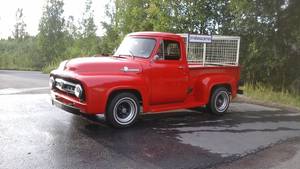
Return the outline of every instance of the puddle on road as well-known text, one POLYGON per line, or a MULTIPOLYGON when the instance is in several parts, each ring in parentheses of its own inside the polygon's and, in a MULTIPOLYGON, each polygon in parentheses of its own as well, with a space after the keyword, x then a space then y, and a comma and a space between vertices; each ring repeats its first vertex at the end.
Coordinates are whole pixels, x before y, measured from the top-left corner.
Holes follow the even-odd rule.
POLYGON ((300 136, 300 121, 299 123, 300 113, 292 113, 284 112, 277 108, 273 108, 251 104, 245 103, 233 103, 230 108, 229 114, 222 117, 218 120, 211 121, 207 120, 202 121, 195 124, 188 125, 187 123, 181 123, 181 125, 173 125, 173 128, 169 128, 161 129, 167 132, 168 130, 176 133, 176 137, 181 143, 201 148, 210 152, 219 154, 223 157, 236 156, 243 156, 250 153, 287 139, 300 136))
POLYGON ((296 137, 300 135, 300 122, 281 122, 275 123, 269 122, 263 123, 255 122, 257 123, 246 123, 233 127, 207 127, 189 127, 175 128, 171 129, 179 131, 178 138, 180 142, 201 148, 207 150, 212 153, 218 153, 223 157, 234 156, 243 156, 247 154, 255 151, 259 149, 267 147, 280 141, 285 140, 289 138, 296 137))

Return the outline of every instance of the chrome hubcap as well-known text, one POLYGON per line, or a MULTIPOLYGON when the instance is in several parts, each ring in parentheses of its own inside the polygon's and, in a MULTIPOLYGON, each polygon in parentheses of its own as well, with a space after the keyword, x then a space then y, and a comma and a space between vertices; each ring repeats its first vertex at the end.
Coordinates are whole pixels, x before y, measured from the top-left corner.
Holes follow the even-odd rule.
POLYGON ((227 92, 226 91, 222 91, 218 93, 215 100, 215 106, 218 112, 225 112, 229 105, 229 96, 227 92))
POLYGON ((124 125, 130 124, 135 118, 137 114, 137 105, 135 101, 131 98, 127 97, 119 100, 115 105, 113 111, 114 117, 119 124, 124 125))

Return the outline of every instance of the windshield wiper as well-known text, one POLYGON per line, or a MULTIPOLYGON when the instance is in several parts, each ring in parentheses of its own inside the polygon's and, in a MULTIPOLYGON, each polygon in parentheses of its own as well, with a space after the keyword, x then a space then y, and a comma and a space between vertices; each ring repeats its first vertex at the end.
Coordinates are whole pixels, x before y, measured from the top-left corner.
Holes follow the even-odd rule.
POLYGON ((120 58, 127 58, 121 55, 113 55, 113 57, 120 58))
POLYGON ((135 57, 133 53, 130 49, 127 49, 128 53, 129 54, 125 54, 113 55, 113 57, 121 58, 125 58, 127 57, 123 57, 126 56, 131 56, 133 60, 135 57), (122 55, 123 55, 123 56, 122 56, 122 55))
POLYGON ((134 55, 132 51, 129 49, 127 49, 130 54, 130 55, 132 58, 133 59, 134 59, 134 55))

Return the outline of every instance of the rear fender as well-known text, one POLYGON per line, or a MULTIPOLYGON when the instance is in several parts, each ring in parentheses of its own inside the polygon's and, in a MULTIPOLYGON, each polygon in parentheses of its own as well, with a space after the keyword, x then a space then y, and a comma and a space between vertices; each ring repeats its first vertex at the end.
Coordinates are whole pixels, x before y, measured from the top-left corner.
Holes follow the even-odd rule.
POLYGON ((229 85, 231 89, 231 94, 234 98, 236 95, 237 87, 236 83, 236 79, 234 77, 225 75, 211 75, 211 76, 204 78, 199 78, 196 83, 197 88, 196 86, 195 95, 196 99, 200 101, 201 102, 208 103, 210 98, 211 93, 214 87, 218 85, 229 85))

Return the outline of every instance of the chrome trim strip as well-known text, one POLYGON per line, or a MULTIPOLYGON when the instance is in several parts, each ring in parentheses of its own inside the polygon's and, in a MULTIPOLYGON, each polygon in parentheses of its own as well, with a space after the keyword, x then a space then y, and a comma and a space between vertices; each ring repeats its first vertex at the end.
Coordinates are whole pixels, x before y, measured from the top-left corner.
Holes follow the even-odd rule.
POLYGON ((140 72, 140 69, 131 68, 133 69, 131 69, 125 66, 124 68, 120 69, 121 71, 126 72, 140 72))

